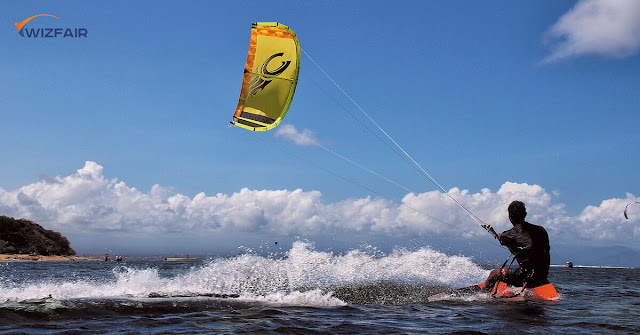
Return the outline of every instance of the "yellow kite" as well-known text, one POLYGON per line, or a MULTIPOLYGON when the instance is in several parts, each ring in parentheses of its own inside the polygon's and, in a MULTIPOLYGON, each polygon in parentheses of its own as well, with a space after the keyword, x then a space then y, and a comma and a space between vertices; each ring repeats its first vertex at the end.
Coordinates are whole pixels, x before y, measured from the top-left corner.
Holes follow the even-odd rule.
POLYGON ((271 23, 252 23, 250 44, 239 101, 231 124, 253 131, 266 131, 276 127, 286 115, 293 98, 298 78, 300 63, 300 47, 295 33, 289 27, 272 21, 271 23))

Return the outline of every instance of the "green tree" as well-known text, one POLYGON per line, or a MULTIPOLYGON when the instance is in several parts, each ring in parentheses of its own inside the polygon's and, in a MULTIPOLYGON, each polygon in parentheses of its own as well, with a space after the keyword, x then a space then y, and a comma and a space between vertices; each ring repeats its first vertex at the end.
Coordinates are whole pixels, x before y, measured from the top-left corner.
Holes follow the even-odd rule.
POLYGON ((45 229, 41 226, 29 220, 23 219, 16 219, 4 216, 0 216, 0 253, 15 253, 17 250, 26 253, 34 252, 42 255, 60 255, 65 256, 76 255, 75 251, 71 248, 68 239, 57 232, 45 229))

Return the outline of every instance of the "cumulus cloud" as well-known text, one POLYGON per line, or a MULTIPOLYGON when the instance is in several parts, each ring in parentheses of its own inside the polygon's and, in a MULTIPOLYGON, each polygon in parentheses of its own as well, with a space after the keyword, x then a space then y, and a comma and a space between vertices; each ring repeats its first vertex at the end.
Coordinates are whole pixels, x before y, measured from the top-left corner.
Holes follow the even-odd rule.
POLYGON ((576 218, 574 227, 579 237, 603 241, 614 240, 626 240, 630 238, 637 240, 640 235, 640 213, 630 217, 627 221, 623 215, 623 211, 628 203, 638 201, 639 198, 627 193, 625 198, 603 200, 599 206, 589 206, 584 209, 580 215, 576 218))
MULTIPOLYGON (((386 199, 369 197, 326 203, 320 191, 284 190, 252 190, 244 188, 233 194, 208 195, 201 193, 191 198, 181 194, 172 194, 170 189, 155 184, 147 194, 116 179, 106 179, 103 173, 103 167, 94 162, 86 162, 84 167, 69 175, 50 178, 10 191, 0 188, 0 214, 10 216, 30 219, 52 229, 70 233, 76 232, 89 233, 113 232, 155 234, 193 232, 202 234, 219 233, 266 233, 295 235, 360 234, 381 234, 397 237, 412 235, 438 236, 453 235, 464 237, 484 233, 480 227, 466 216, 447 195, 439 191, 408 194, 398 203, 386 199)), ((628 193, 625 198, 604 200, 599 206, 588 206, 578 217, 567 217, 562 204, 554 203, 554 196, 538 185, 507 182, 495 193, 486 188, 477 193, 453 188, 448 192, 486 222, 491 223, 498 231, 510 228, 505 207, 513 200, 522 200, 527 204, 529 221, 545 226, 554 238, 617 242, 637 240, 640 236, 640 215, 632 215, 628 221, 624 219, 622 212, 626 204, 640 199, 628 193)))
POLYGON ((626 57, 637 53, 640 48, 640 1, 634 0, 581 0, 568 12, 561 17, 546 33, 547 42, 551 45, 551 54, 544 59, 542 63, 547 63, 584 55, 595 55, 616 58, 626 57))
POLYGON ((289 124, 279 126, 274 134, 275 137, 284 139, 289 140, 300 146, 310 146, 314 145, 319 142, 315 137, 312 131, 306 128, 299 132, 294 125, 289 124))

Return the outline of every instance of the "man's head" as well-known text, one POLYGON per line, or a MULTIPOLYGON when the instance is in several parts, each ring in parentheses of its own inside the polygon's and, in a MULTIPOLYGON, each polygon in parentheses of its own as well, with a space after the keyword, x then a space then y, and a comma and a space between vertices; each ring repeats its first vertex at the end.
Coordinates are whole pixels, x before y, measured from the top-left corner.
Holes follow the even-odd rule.
POLYGON ((515 224, 516 223, 523 222, 527 214, 526 210, 525 205, 522 201, 514 201, 509 205, 508 210, 509 218, 511 222, 515 224))

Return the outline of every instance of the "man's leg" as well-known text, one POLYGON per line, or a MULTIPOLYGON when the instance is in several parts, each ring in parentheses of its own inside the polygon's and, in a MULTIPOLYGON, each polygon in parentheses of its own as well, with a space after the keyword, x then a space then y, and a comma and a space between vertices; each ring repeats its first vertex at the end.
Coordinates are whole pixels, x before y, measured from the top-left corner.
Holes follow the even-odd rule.
POLYGON ((489 275, 483 286, 482 291, 483 292, 490 292, 493 288, 496 283, 501 279, 502 275, 502 270, 498 269, 494 270, 492 270, 489 275))

